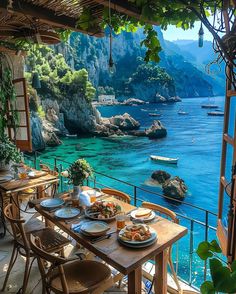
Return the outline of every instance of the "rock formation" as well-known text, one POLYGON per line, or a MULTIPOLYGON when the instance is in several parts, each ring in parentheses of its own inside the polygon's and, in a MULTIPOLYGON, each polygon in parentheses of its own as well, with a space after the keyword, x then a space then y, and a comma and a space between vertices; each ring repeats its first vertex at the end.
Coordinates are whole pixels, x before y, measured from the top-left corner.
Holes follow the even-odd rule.
POLYGON ((151 139, 156 139, 166 137, 167 133, 167 131, 165 127, 163 126, 159 120, 157 120, 153 122, 152 126, 148 129, 146 131, 146 136, 150 138, 151 139))
POLYGON ((127 113, 126 113, 122 115, 117 115, 110 118, 109 120, 111 124, 117 126, 120 130, 124 131, 129 130, 134 130, 139 128, 140 127, 140 123, 133 118, 127 113))
POLYGON ((156 181, 160 184, 166 183, 164 182, 169 179, 170 179, 171 175, 168 173, 162 170, 157 170, 153 172, 151 176, 152 179, 156 181))
POLYGON ((163 194, 166 196, 168 196, 174 199, 183 200, 187 191, 187 187, 184 182, 184 180, 183 180, 176 176, 176 177, 169 179, 162 185, 163 190, 163 194))

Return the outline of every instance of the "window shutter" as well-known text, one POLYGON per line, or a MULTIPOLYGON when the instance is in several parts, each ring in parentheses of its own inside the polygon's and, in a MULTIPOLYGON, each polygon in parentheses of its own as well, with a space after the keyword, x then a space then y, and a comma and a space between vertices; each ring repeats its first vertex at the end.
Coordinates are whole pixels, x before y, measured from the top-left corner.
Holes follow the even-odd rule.
MULTIPOLYGON (((13 127, 8 127, 8 134, 10 139, 15 142, 16 146, 22 151, 32 151, 31 131, 30 128, 29 105, 29 99, 27 93, 27 89, 26 82, 25 78, 19 78, 12 81, 15 88, 16 96, 16 100, 14 103, 14 110, 17 112, 19 120, 18 122, 18 126, 16 129, 16 135, 13 127)), ((9 111, 8 115, 11 115, 11 110, 9 106, 9 111)))

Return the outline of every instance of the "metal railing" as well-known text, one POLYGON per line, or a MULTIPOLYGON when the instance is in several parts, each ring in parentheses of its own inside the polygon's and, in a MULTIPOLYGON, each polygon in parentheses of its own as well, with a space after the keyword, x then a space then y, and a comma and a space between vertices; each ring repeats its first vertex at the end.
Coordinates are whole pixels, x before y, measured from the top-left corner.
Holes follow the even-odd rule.
MULTIPOLYGON (((87 184, 96 188, 110 187, 119 189, 127 193, 131 196, 132 202, 135 206, 139 206, 144 201, 148 201, 167 206, 171 209, 174 210, 180 221, 180 224, 188 228, 188 234, 177 243, 173 258, 178 277, 189 285, 198 289, 202 282, 208 278, 209 274, 209 270, 207 262, 204 262, 199 259, 196 253, 196 248, 201 241, 206 241, 216 239, 216 232, 217 214, 215 213, 187 202, 179 200, 174 200, 170 197, 132 184, 97 171, 94 171, 94 177, 87 180, 87 184)), ((60 192, 67 191, 69 188, 68 180, 61 175, 61 172, 67 168, 71 163, 56 157, 49 159, 44 159, 39 152, 35 152, 33 156, 25 155, 25 160, 27 164, 35 168, 39 168, 39 164, 42 163, 47 164, 52 169, 58 171, 60 180, 58 188, 60 192)), ((223 257, 219 256, 220 259, 224 261, 223 257)))

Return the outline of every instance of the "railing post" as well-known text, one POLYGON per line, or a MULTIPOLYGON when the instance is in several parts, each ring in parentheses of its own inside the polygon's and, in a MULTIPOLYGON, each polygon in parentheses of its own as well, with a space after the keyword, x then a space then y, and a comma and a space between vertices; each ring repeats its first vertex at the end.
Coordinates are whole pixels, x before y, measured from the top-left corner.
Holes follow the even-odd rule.
POLYGON ((58 158, 54 157, 54 169, 56 172, 57 168, 57 159, 58 158))
POLYGON ((193 235, 194 223, 193 219, 191 219, 190 230, 190 244, 189 255, 190 253, 189 262, 189 283, 191 286, 192 282, 192 270, 193 254, 193 235))
POLYGON ((37 151, 35 151, 34 154, 34 168, 37 169, 37 151))
POLYGON ((96 188, 96 176, 94 176, 93 185, 94 188, 96 188))
POLYGON ((134 206, 138 205, 137 204, 137 188, 138 187, 134 186, 134 206))
MULTIPOLYGON (((207 211, 205 211, 205 241, 208 241, 208 235, 209 219, 209 212, 207 211)), ((207 273, 207 260, 205 260, 204 263, 204 281, 206 281, 207 273)))

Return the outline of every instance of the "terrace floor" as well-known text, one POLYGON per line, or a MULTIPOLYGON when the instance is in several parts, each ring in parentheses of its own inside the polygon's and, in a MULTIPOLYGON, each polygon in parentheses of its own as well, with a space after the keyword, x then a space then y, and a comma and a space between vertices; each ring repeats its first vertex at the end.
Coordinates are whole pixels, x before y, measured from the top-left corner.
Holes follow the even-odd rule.
MULTIPOLYGON (((11 256, 13 242, 13 238, 8 231, 4 239, 0 239, 0 293, 17 293, 18 290, 22 285, 24 269, 24 257, 18 256, 17 260, 11 272, 5 292, 1 292, 1 288, 3 284, 9 261, 11 256)), ((41 282, 41 278, 36 260, 33 264, 28 285, 27 294, 42 294, 41 282)), ((127 280, 125 277, 120 288, 116 285, 104 292, 109 294, 120 294, 127 293, 127 280)), ((73 239, 71 244, 66 247, 65 252, 66 256, 74 257, 76 252, 81 252, 87 253, 86 249, 80 248, 80 250, 77 246, 73 246, 73 239)), ((168 289, 169 293, 178 293, 175 285, 170 275, 168 277, 168 289)), ((196 293, 196 291, 187 285, 181 282, 181 287, 184 291, 184 293, 196 293)), ((147 282, 150 286, 150 282, 144 278, 143 280, 142 293, 149 293, 148 289, 145 285, 147 282)), ((145 266, 149 271, 152 276, 154 269, 151 263, 147 263, 145 266)), ((25 214, 23 218, 28 219, 33 215, 25 214)))

